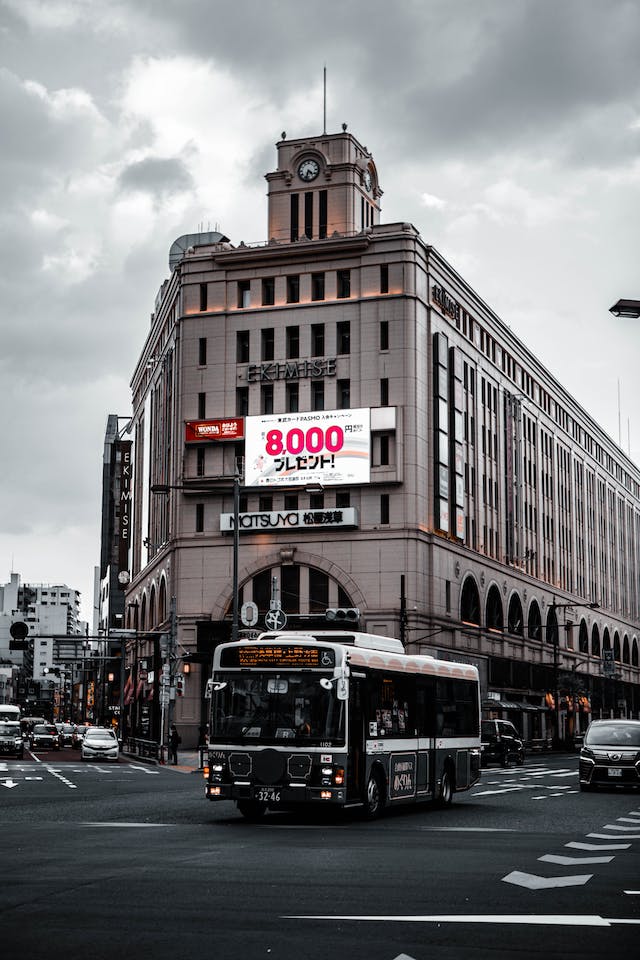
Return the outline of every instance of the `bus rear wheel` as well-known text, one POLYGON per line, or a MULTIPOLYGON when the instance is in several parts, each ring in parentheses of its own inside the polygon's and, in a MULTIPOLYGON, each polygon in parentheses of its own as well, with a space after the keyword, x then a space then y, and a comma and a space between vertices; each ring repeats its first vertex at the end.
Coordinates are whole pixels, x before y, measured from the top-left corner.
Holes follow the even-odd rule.
POLYGON ((382 814, 384 807, 384 793, 380 778, 376 773, 371 773, 367 785, 365 804, 365 813, 366 819, 373 820, 377 818, 382 814))
POLYGON ((237 803, 237 807, 240 813, 249 821, 256 822, 260 820, 264 815, 266 811, 266 805, 258 801, 248 800, 239 800, 237 803))
POLYGON ((443 771, 442 778, 440 784, 439 792, 437 800, 439 806, 444 807, 448 806, 452 803, 454 787, 453 775, 450 766, 446 765, 443 771))

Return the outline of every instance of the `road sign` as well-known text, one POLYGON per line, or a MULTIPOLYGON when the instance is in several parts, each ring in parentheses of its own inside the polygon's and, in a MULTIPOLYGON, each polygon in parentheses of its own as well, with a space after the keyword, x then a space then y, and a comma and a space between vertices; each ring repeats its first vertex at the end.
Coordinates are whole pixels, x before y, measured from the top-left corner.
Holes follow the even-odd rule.
POLYGON ((265 624, 268 630, 280 630, 284 628, 287 622, 286 614, 280 609, 275 610, 269 610, 265 616, 265 624))
POLYGON ((254 626, 258 622, 259 614, 257 605, 254 602, 250 601, 242 604, 241 611, 241 619, 243 624, 248 627, 254 626))

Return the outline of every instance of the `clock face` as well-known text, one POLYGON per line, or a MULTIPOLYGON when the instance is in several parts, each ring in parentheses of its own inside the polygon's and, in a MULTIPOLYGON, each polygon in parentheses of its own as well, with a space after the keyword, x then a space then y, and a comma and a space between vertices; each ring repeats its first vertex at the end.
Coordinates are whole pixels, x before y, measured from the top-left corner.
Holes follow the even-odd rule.
POLYGON ((370 173, 367 169, 364 174, 364 181, 365 189, 370 192, 372 187, 372 181, 370 173))
POLYGON ((319 165, 314 159, 306 159, 301 162, 298 168, 298 175, 303 181, 308 182, 314 180, 318 175, 320 170, 319 165))

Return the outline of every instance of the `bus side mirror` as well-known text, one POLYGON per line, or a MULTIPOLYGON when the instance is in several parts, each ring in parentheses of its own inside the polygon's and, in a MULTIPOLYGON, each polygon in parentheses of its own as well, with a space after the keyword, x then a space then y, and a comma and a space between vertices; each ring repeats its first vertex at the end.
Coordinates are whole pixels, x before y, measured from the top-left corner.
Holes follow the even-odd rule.
POLYGON ((332 686, 332 681, 328 678, 324 677, 319 680, 319 682, 322 688, 326 690, 331 690, 332 686))

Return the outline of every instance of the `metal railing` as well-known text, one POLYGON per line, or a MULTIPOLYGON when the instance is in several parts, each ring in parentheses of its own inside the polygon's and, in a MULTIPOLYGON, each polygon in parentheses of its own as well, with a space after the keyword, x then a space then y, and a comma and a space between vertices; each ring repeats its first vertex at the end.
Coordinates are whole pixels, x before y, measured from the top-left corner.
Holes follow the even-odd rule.
POLYGON ((127 737, 123 743, 123 752, 131 755, 157 761, 161 761, 160 744, 156 741, 152 741, 131 737, 127 737))

